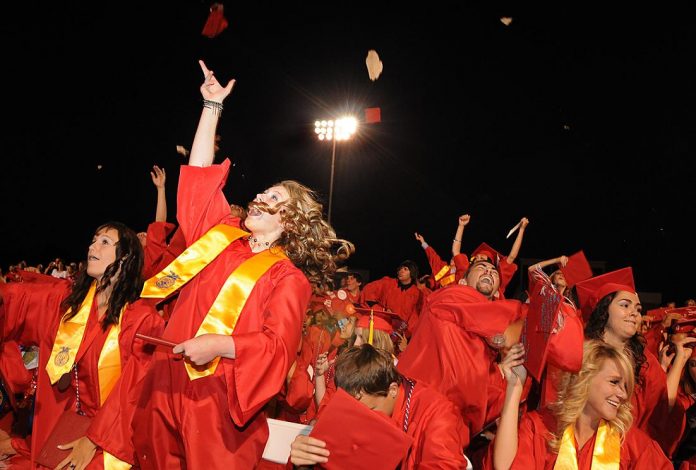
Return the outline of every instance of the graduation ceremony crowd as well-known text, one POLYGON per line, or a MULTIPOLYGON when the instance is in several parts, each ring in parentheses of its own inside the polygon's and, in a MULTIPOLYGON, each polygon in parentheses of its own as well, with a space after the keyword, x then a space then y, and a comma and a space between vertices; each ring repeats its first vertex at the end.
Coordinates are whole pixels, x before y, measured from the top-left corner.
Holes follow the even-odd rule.
POLYGON ((689 335, 696 324, 696 302, 644 311, 629 266, 594 276, 583 252, 554 256, 528 268, 528 288, 522 300, 506 297, 529 220, 522 218, 507 256, 483 242, 469 254, 460 251, 471 216, 457 219, 449 259, 443 259, 419 232, 415 234, 431 273, 421 276, 417 263, 408 259, 395 268, 395 275, 367 282, 360 273, 344 269, 356 247, 336 235, 313 191, 292 179, 272 184, 244 208, 228 202, 223 192, 231 165, 229 159, 215 164, 217 124, 235 81, 222 85, 201 60, 203 106, 194 141, 179 176, 175 225, 167 222, 164 170, 153 166, 152 181, 157 190, 157 214, 144 234, 112 220, 96 228, 84 262, 67 268, 59 258, 46 268, 15 265, 0 279, 0 469, 259 469, 308 468, 347 469, 696 469, 696 338, 689 335), (269 425, 286 422, 303 431, 284 442, 269 442, 269 425), (274 460, 269 449, 286 456, 274 460))

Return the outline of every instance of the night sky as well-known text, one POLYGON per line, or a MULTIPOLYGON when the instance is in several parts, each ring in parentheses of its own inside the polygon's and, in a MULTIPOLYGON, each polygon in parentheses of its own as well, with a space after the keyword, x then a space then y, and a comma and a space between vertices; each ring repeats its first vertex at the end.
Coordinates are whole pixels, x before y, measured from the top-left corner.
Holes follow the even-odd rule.
MULTIPOLYGON (((313 121, 380 106, 383 122, 362 126, 355 140, 337 145, 332 221, 339 235, 355 242, 358 250, 348 266, 370 270, 370 278, 393 274, 398 263, 410 257, 428 272, 427 260, 412 233, 417 230, 446 259, 460 213, 472 214, 461 250, 469 252, 484 240, 506 254, 513 243, 504 236, 525 215, 530 221, 519 259, 546 259, 583 249, 590 260, 605 263, 606 271, 633 265, 638 291, 663 293, 663 301, 696 297, 696 278, 689 262, 696 259, 693 231, 695 178, 694 127, 696 37, 688 12, 652 3, 651 8, 614 11, 556 5, 547 10, 429 3, 427 7, 407 8, 404 3, 384 3, 379 8, 356 4, 333 7, 311 2, 263 2, 225 3, 229 28, 212 40, 201 35, 210 2, 107 2, 88 6, 56 1, 47 7, 33 5, 2 18, 4 131, 0 180, 2 207, 0 267, 25 259, 32 265, 59 256, 70 261, 83 258, 95 227, 108 220, 120 220, 141 232, 155 216, 156 192, 148 173, 153 163, 166 168, 170 221, 175 221, 176 183, 182 158, 174 149, 179 144, 190 148, 201 107, 199 58, 203 58, 222 83, 234 77, 238 83, 226 103, 219 129, 222 139, 218 162, 227 156, 235 163, 225 191, 231 202, 246 204, 254 194, 282 179, 296 179, 316 189, 328 206, 331 144, 315 140, 313 121), (371 48, 378 52, 385 68, 377 82, 369 79, 364 59, 371 48), (499 20, 505 15, 514 18, 508 27, 499 20)), ((521 287, 515 280, 507 294, 521 287)))

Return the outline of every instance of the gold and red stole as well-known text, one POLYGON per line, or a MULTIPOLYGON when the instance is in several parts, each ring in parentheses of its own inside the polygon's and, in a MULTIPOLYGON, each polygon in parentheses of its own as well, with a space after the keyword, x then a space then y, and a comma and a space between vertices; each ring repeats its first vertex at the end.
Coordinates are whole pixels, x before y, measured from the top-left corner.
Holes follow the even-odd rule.
MULTIPOLYGON (((195 337, 205 334, 231 335, 249 296, 257 281, 276 263, 288 257, 280 248, 273 248, 258 253, 241 263, 228 277, 197 331, 195 337)), ((174 260, 161 272, 146 281, 141 296, 151 298, 166 298, 191 280, 226 248, 235 241, 250 234, 236 227, 222 224, 213 227, 174 260)), ((190 379, 193 380, 212 375, 215 371, 221 358, 217 357, 209 363, 202 366, 196 366, 187 362, 185 366, 190 379)))
MULTIPOLYGON (((69 374, 76 361, 80 359, 77 354, 83 341, 88 320, 96 292, 98 282, 94 281, 76 314, 72 318, 60 321, 51 353, 46 366, 46 370, 52 385, 56 384, 64 374, 69 374)), ((119 323, 111 326, 99 356, 98 365, 99 400, 100 406, 105 402, 121 375, 121 364, 119 342, 119 336, 121 329, 121 322, 126 305, 119 314, 119 323)), ((103 451, 105 470, 115 470, 128 469, 132 466, 103 451)))
POLYGON ((452 266, 448 265, 444 265, 441 269, 434 277, 435 282, 440 282, 440 285, 443 287, 452 283, 455 281, 455 275, 454 273, 447 275, 452 270, 452 266))
MULTIPOLYGON (((591 466, 592 470, 618 470, 620 462, 621 440, 618 430, 613 429, 605 420, 601 420, 596 434, 591 466)), ((577 453, 575 445, 574 425, 569 425, 564 431, 562 438, 557 460, 554 466, 554 470, 578 470, 578 464, 577 453)))

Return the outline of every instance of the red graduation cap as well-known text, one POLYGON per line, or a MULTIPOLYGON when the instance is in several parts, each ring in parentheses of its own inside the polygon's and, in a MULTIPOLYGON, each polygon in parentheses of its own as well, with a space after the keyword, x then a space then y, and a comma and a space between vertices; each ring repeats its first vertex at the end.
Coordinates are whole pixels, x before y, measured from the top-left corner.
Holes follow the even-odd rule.
POLYGON ((375 310, 363 308, 354 308, 359 315, 356 327, 369 328, 371 320, 372 321, 374 329, 386 332, 387 334, 391 334, 394 330, 393 323, 401 321, 400 317, 396 314, 382 310, 375 310))
POLYGON ((602 298, 611 293, 619 291, 636 292, 631 266, 597 276, 580 282, 576 284, 576 288, 584 322, 586 323, 597 304, 602 298))
POLYGON ((328 470, 349 468, 355 470, 395 469, 405 457, 412 443, 412 438, 402 431, 391 418, 377 411, 373 411, 339 388, 330 401, 318 416, 317 422, 309 435, 325 442, 330 454, 327 462, 317 466, 328 470))
POLYGON ((570 256, 565 267, 559 267, 565 278, 568 288, 572 287, 578 283, 587 279, 591 278, 593 274, 589 263, 582 250, 570 256))
POLYGON ((568 311, 562 312, 563 297, 547 282, 537 282, 531 294, 523 340, 526 351, 526 357, 525 366, 530 373, 539 383, 547 362, 562 370, 570 372, 578 372, 582 364, 584 334, 582 321, 572 311, 572 307, 568 307, 568 311))
POLYGON ((201 34, 209 38, 214 38, 223 32, 228 27, 228 22, 224 15, 224 5, 220 3, 216 2, 211 5, 209 15, 204 26, 201 34))
POLYGON ((504 257, 496 250, 491 247, 491 246, 484 242, 472 252, 470 262, 473 262, 475 257, 482 255, 486 256, 491 263, 498 267, 499 263, 504 257))
MULTIPOLYGON (((360 308, 356 307, 355 310, 359 316, 356 326, 370 329, 370 323, 372 323, 373 329, 383 331, 390 335, 395 331, 404 336, 409 324, 401 318, 397 313, 371 308, 360 308)), ((368 342, 372 345, 372 335, 368 334, 368 342)))
POLYGON ((377 123, 381 122, 381 110, 378 106, 373 108, 365 108, 364 113, 365 123, 369 124, 372 123, 377 123))

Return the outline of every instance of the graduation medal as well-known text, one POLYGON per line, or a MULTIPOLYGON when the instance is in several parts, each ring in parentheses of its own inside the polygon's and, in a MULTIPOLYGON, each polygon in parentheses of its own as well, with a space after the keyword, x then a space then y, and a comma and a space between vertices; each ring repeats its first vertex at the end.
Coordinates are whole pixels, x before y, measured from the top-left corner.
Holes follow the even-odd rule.
POLYGON ((70 349, 67 347, 62 347, 59 352, 55 355, 54 362, 54 363, 57 367, 61 367, 68 363, 69 359, 69 353, 70 349))
POLYGON ((161 278, 156 281, 156 286, 161 289, 167 289, 173 286, 176 281, 180 278, 175 272, 171 271, 161 278))

